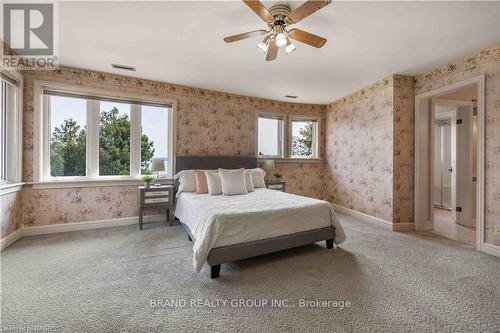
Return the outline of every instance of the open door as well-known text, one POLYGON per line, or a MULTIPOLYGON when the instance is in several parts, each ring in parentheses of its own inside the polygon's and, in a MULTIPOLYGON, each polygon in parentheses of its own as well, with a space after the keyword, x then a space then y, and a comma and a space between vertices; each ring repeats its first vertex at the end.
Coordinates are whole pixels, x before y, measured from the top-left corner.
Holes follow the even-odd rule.
POLYGON ((448 170, 451 174, 451 215, 454 221, 457 223, 458 216, 457 215, 457 180, 457 139, 458 135, 457 130, 457 112, 453 112, 451 115, 451 126, 450 124, 451 132, 451 148, 450 146, 451 154, 451 165, 448 170))
POLYGON ((455 205, 456 217, 456 222, 461 225, 469 227, 473 226, 473 213, 472 209, 473 197, 473 152, 472 148, 473 140, 473 112, 471 106, 459 106, 457 109, 457 116, 455 129, 456 137, 456 141, 452 137, 452 142, 456 142, 456 170, 455 176, 456 192, 456 201, 455 205))

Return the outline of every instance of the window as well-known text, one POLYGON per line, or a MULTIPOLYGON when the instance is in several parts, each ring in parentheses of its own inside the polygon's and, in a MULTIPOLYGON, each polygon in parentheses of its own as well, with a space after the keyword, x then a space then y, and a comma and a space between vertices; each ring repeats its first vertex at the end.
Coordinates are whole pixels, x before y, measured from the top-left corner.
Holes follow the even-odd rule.
POLYGON ((264 115, 259 115, 258 120, 258 153, 259 157, 283 157, 282 149, 283 145, 282 141, 283 137, 283 118, 278 116, 264 115))
POLYGON ((291 158, 317 158, 317 127, 318 121, 315 119, 291 119, 291 158))
POLYGON ((21 131, 22 127, 21 120, 21 95, 22 77, 18 74, 1 70, 0 77, 0 184, 11 183, 19 183, 21 180, 21 131))
POLYGON ((50 173, 52 177, 67 176, 86 176, 86 137, 87 133, 86 118, 86 103, 84 99, 53 96, 50 99, 50 166, 50 173))
POLYGON ((104 176, 131 175, 130 164, 130 136, 131 132, 130 128, 130 113, 131 105, 123 103, 101 101, 99 104, 100 113, 99 118, 99 175, 104 176))
POLYGON ((257 156, 262 158, 277 159, 304 159, 317 160, 319 157, 319 141, 320 115, 297 116, 264 114, 258 114, 257 125, 258 140, 257 145, 257 156), (287 126, 283 126, 286 122, 287 126))
MULTIPOLYGON (((163 161, 163 162, 166 171, 167 169, 169 160, 168 153, 168 141, 167 128, 160 129, 156 124, 159 123, 168 123, 168 115, 164 108, 152 106, 144 106, 142 110, 142 117, 141 146, 146 148, 141 150, 141 174, 152 174, 150 161, 158 159, 163 161)), ((165 171, 158 174, 161 176, 166 176, 167 172, 165 171)))
POLYGON ((7 167, 6 163, 7 159, 7 141, 6 143, 7 135, 7 91, 6 91, 8 83, 1 79, 0 92, 0 125, 1 123, 0 130, 0 156, 1 160, 0 171, 0 181, 5 182, 7 179, 7 167))
POLYGON ((75 92, 52 87, 40 87, 43 100, 42 118, 44 119, 42 127, 42 156, 38 158, 42 163, 40 181, 67 180, 88 180, 137 179, 142 174, 151 174, 151 165, 154 158, 164 160, 165 171, 159 174, 160 177, 171 177, 173 165, 173 108, 171 104, 101 96, 82 92, 78 90, 75 92))

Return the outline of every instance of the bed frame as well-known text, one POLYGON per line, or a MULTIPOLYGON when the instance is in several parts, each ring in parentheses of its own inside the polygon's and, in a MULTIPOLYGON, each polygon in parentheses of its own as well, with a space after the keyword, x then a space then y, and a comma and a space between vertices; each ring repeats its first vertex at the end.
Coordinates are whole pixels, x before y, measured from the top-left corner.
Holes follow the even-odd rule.
MULTIPOLYGON (((211 266, 211 279, 218 278, 220 275, 221 264, 279 251, 310 244, 321 241, 326 241, 326 245, 328 249, 334 248, 335 228, 332 226, 324 228, 270 238, 249 242, 227 246, 215 248, 210 251, 206 262, 211 266)), ((243 168, 257 168, 257 159, 253 157, 229 156, 177 156, 175 165, 176 173, 185 170, 201 169, 206 170, 222 168, 228 169, 243 168)), ((180 221, 187 233, 190 241, 194 239, 189 227, 180 221)))

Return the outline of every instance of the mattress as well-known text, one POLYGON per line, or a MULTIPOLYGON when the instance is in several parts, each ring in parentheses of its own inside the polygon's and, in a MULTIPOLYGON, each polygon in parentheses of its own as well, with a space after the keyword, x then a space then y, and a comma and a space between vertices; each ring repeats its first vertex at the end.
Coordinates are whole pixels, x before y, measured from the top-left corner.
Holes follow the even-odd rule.
POLYGON ((335 226, 335 244, 341 244, 345 239, 345 234, 330 203, 324 201, 268 189, 257 189, 247 194, 230 196, 201 194, 184 192, 178 197, 175 210, 175 216, 183 223, 188 226, 195 238, 193 248, 193 264, 196 272, 200 271, 208 256, 210 250, 214 248, 238 244, 332 226, 335 226))

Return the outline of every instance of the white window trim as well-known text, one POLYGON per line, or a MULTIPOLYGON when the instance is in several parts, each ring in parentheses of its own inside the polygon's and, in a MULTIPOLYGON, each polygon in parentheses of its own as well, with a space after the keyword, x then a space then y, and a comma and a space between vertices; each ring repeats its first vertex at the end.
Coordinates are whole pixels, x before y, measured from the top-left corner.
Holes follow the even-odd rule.
POLYGON ((7 146, 7 168, 6 172, 7 176, 7 180, 0 180, 0 195, 2 195, 18 191, 22 189, 22 144, 23 140, 22 136, 23 122, 23 76, 16 71, 0 68, 0 72, 18 82, 17 96, 16 97, 17 108, 15 114, 7 114, 7 135, 8 139, 7 146))
POLYGON ((282 114, 278 113, 264 112, 258 112, 256 118, 256 126, 255 124, 256 132, 256 136, 255 141, 256 157, 264 159, 277 159, 284 158, 285 154, 285 147, 286 147, 285 143, 286 121, 286 116, 282 114), (276 118, 281 119, 281 125, 279 129, 279 136, 278 140, 279 150, 279 155, 259 155, 258 139, 259 127, 258 125, 260 117, 265 118, 276 118))
MULTIPOLYGON (((82 94, 109 97, 118 99, 133 100, 146 103, 151 102, 171 105, 168 121, 171 125, 171 134, 168 138, 168 148, 170 153, 168 164, 169 174, 162 180, 167 183, 173 176, 175 165, 177 128, 177 101, 173 99, 118 91, 110 89, 109 90, 88 88, 48 81, 34 80, 34 111, 35 115, 34 138, 34 154, 33 183, 35 188, 82 187, 89 186, 128 185, 141 184, 140 170, 131 169, 131 176, 98 176, 87 171, 87 176, 77 177, 53 177, 49 175, 49 155, 48 147, 49 139, 48 123, 49 107, 43 95, 43 88, 66 91, 82 94)), ((87 140, 87 169, 92 163, 92 170, 98 170, 98 135, 93 135, 94 140, 87 140)), ((140 159, 140 146, 131 148, 131 163, 140 159)), ((87 113, 87 127, 92 122, 99 121, 97 113, 87 113)), ((140 122, 136 128, 131 128, 131 137, 140 135, 140 122)), ((131 117, 141 117, 140 112, 133 112, 135 106, 131 106, 131 117)), ((98 126, 93 126, 94 130, 99 131, 98 126)), ((87 108, 91 104, 87 102, 87 108)))
POLYGON ((282 163, 321 163, 323 159, 319 157, 321 149, 321 134, 322 118, 320 114, 300 115, 291 115, 283 113, 278 113, 261 111, 257 111, 255 118, 255 155, 259 161, 260 160, 272 159, 277 162, 282 163), (258 130, 259 132, 258 119, 262 116, 278 117, 282 119, 281 144, 281 156, 259 156, 258 143, 258 130), (317 127, 315 135, 315 144, 313 157, 291 157, 292 137, 292 120, 313 120, 317 122, 317 127))
POLYGON ((320 145, 320 135, 321 117, 319 116, 303 115, 305 116, 298 115, 288 116, 289 140, 288 144, 289 148, 289 157, 292 159, 302 160, 319 159, 320 145), (313 134, 313 154, 310 156, 301 157, 299 156, 292 156, 292 134, 293 136, 292 125, 293 121, 312 121, 316 122, 316 127, 313 134))

